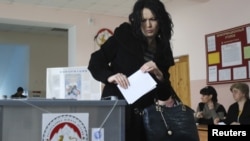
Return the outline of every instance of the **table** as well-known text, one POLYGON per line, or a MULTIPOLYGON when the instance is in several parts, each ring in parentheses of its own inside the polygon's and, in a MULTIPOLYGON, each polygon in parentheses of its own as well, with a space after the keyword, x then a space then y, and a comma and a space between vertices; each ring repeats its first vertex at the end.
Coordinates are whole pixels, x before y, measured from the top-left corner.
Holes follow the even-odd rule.
POLYGON ((89 113, 89 140, 91 140, 91 128, 97 128, 106 120, 105 124, 103 125, 104 131, 104 140, 109 141, 125 141, 125 108, 126 102, 123 100, 108 100, 88 101, 66 100, 51 99, 33 100, 32 99, 16 100, 6 99, 8 100, 0 100, 0 140, 3 141, 41 141, 42 127, 42 114, 45 113, 89 113))
POLYGON ((208 141, 208 126, 206 125, 197 125, 199 135, 200 141, 208 141))

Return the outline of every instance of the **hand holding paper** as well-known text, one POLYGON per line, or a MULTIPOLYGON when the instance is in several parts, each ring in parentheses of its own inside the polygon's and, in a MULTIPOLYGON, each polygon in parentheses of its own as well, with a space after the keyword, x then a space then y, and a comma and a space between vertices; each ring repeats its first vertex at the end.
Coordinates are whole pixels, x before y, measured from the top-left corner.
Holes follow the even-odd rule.
POLYGON ((118 85, 117 85, 119 89, 125 98, 128 103, 131 104, 133 103, 148 92, 154 89, 155 88, 157 83, 155 81, 149 74, 150 73, 145 73, 140 70, 139 70, 135 72, 135 73, 128 77, 129 83, 130 81, 130 85, 127 90, 123 88, 118 85))

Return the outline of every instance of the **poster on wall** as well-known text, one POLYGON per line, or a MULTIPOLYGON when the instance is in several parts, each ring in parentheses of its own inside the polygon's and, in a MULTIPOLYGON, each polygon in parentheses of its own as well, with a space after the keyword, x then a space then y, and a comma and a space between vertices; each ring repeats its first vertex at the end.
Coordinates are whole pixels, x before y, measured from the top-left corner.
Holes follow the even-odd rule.
POLYGON ((95 80, 92 76, 87 68, 88 67, 62 67, 60 68, 47 68, 46 89, 46 98, 51 99, 65 99, 86 100, 100 100, 101 98, 101 84, 100 82, 95 80))
POLYGON ((244 25, 209 34, 205 35, 206 46, 207 74, 207 83, 209 84, 226 83, 238 81, 249 81, 250 79, 249 60, 250 62, 250 24, 244 25))
POLYGON ((44 113, 42 116, 42 141, 71 141, 69 140, 76 141, 89 141, 89 128, 88 130, 89 122, 89 114, 87 113, 44 113))

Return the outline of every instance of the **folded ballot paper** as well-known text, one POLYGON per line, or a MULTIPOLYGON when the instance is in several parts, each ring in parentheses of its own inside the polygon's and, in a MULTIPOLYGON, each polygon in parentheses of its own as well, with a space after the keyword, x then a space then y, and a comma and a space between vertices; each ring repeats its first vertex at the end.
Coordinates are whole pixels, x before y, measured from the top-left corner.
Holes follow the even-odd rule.
POLYGON ((129 83, 130 81, 130 86, 126 89, 123 88, 118 85, 117 85, 119 89, 128 103, 131 104, 132 104, 137 100, 148 92, 154 89, 155 88, 157 83, 155 81, 150 75, 149 73, 145 73, 140 70, 139 70, 135 72, 135 73, 128 77, 129 83))

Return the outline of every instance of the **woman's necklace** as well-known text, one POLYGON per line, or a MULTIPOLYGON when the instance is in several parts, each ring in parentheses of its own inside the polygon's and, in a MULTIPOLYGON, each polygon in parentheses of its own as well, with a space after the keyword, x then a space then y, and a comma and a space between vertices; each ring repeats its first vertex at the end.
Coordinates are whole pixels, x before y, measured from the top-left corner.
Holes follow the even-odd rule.
POLYGON ((241 100, 243 101, 239 101, 238 104, 239 108, 238 106, 239 109, 238 110, 237 122, 239 122, 239 119, 242 113, 245 102, 245 100, 241 100))

